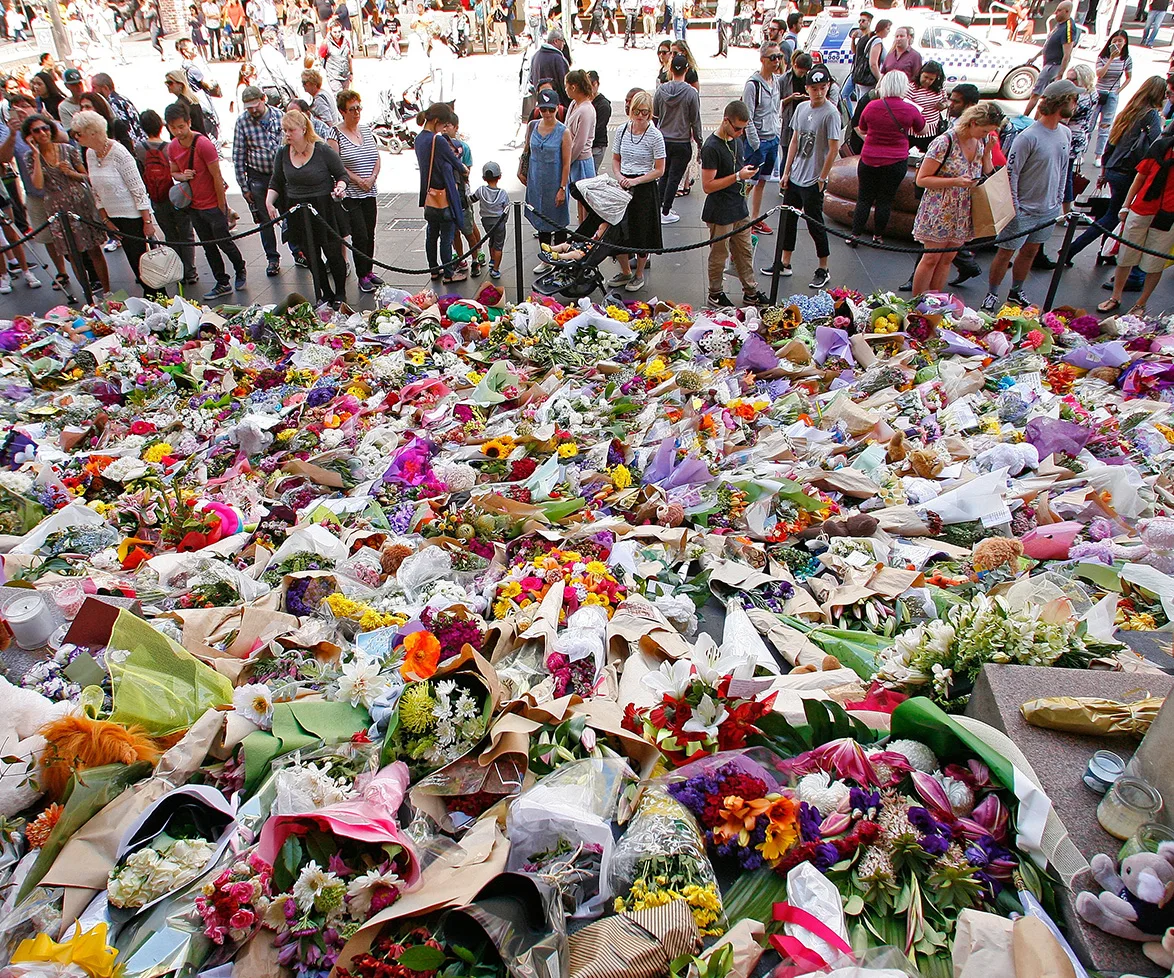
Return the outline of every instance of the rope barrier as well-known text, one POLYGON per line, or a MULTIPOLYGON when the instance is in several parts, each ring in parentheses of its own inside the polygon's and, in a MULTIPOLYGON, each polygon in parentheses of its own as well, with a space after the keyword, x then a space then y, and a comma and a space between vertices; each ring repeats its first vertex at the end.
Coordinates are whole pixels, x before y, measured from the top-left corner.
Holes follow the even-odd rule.
MULTIPOLYGON (((743 224, 722 235, 691 244, 667 248, 639 248, 620 243, 610 243, 610 247, 618 254, 635 255, 656 255, 680 253, 708 247, 714 243, 733 237, 767 218, 773 214, 784 209, 783 205, 776 205, 757 217, 748 220, 743 224)), ((599 244, 596 239, 583 235, 549 218, 528 203, 522 205, 541 220, 565 232, 570 240, 599 244)))
MULTIPOLYGON (((1174 254, 1167 252, 1162 252, 1147 248, 1130 242, 1122 236, 1113 231, 1102 231, 1103 235, 1112 239, 1138 252, 1170 261, 1174 261, 1174 254)), ((1091 223, 1090 219, 1082 215, 1082 219, 1091 223)))
MULTIPOLYGON (((72 212, 68 216, 84 225, 92 227, 119 238, 124 238, 150 244, 163 244, 173 248, 212 245, 218 245, 243 239, 259 233, 263 230, 282 222, 309 204, 299 203, 276 217, 255 226, 250 230, 212 239, 199 239, 178 241, 156 237, 152 238, 120 231, 114 231, 103 223, 93 221, 72 212)), ((60 219, 60 215, 54 215, 49 221, 60 219)))
MULTIPOLYGON (((371 262, 373 266, 402 275, 415 275, 434 274, 437 270, 430 267, 419 269, 412 269, 386 264, 359 250, 326 221, 312 205, 307 204, 311 213, 325 229, 355 255, 371 262)), ((491 227, 486 228, 479 242, 467 251, 453 257, 446 265, 453 266, 478 252, 483 248, 491 233, 508 221, 510 211, 506 210, 491 227)))
POLYGON ((41 224, 39 227, 32 229, 27 233, 14 242, 10 242, 0 247, 0 253, 13 250, 32 240, 50 225, 51 219, 41 224))

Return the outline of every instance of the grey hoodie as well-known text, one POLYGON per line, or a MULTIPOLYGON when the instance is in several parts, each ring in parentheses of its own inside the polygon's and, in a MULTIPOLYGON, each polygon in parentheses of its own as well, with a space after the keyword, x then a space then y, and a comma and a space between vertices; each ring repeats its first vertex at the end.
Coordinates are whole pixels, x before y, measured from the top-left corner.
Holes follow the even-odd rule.
POLYGON ((746 131, 747 145, 753 150, 757 150, 762 139, 780 138, 781 76, 777 74, 773 75, 769 82, 765 80, 760 72, 755 72, 745 84, 743 94, 743 100, 751 111, 751 122, 746 131))
POLYGON ((679 142, 702 141, 699 93, 685 81, 672 80, 659 86, 654 95, 653 117, 665 140, 679 142))

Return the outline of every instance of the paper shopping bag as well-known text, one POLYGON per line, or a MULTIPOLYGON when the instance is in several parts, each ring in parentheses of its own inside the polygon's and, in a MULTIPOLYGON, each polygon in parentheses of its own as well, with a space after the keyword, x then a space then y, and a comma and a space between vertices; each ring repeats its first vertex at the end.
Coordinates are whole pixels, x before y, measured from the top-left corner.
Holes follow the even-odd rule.
POLYGON ((997 236, 1009 225, 1015 216, 1007 169, 1003 167, 996 171, 971 190, 971 198, 973 221, 973 238, 983 238, 997 236))

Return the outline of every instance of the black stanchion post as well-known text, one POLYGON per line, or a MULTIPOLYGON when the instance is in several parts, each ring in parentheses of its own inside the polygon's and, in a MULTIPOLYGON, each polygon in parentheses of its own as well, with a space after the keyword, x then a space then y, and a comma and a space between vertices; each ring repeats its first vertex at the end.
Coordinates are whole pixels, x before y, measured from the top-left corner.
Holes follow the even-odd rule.
POLYGON ((82 287, 83 293, 87 304, 93 304, 93 292, 90 282, 89 275, 84 265, 82 256, 76 241, 69 212, 64 210, 53 217, 61 222, 62 231, 75 275, 82 287))
POLYGON ((779 281, 781 269, 781 263, 783 235, 783 222, 786 217, 786 210, 780 210, 776 224, 776 237, 771 276, 771 285, 769 299, 772 305, 777 302, 779 287, 779 281))
POLYGON ((320 259, 320 250, 315 243, 313 227, 312 223, 314 216, 309 205, 302 205, 303 233, 302 251, 307 260, 314 284, 314 297, 315 303, 320 302, 323 292, 321 285, 323 272, 320 259))
POLYGON ((514 217, 515 272, 516 290, 515 302, 521 302, 524 297, 524 279, 522 250, 523 246, 522 204, 519 200, 513 203, 514 217))
POLYGON ((1050 311, 1058 291, 1070 254, 1072 245, 1079 219, 1078 214, 1074 211, 1067 215, 1066 229, 1056 266, 1053 272, 1043 308, 1045 312, 1050 311))

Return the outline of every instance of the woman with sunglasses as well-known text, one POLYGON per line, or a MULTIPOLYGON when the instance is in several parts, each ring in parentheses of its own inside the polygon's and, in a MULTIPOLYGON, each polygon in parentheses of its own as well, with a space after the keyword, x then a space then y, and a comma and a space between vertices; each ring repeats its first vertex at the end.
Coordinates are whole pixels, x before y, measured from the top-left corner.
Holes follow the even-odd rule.
POLYGON ((342 203, 350 221, 354 263, 360 291, 371 294, 384 281, 373 272, 377 210, 376 184, 381 164, 379 148, 370 125, 360 125, 362 102, 358 92, 344 88, 335 98, 342 121, 333 131, 327 144, 338 153, 346 172, 347 186, 342 203))
MULTIPOLYGON (((663 136, 651 120, 653 96, 645 91, 639 91, 631 98, 628 121, 616 131, 613 148, 613 173, 618 175, 618 182, 633 195, 625 216, 621 243, 637 249, 660 249, 662 244, 658 182, 665 170, 666 152, 663 136)), ((647 254, 638 254, 634 276, 627 254, 616 256, 622 271, 607 283, 612 288, 623 286, 626 291, 634 292, 644 288, 644 273, 648 259, 647 254)))
MULTIPOLYGON (((540 243, 546 245, 557 244, 565 240, 565 229, 569 222, 567 191, 572 160, 572 138, 570 130, 557 119, 558 95, 552 90, 542 90, 538 97, 538 109, 541 114, 540 122, 529 124, 526 137, 529 150, 529 162, 526 174, 519 173, 526 188, 526 203, 535 210, 528 212, 528 218, 538 233, 540 243), (544 216, 540 218, 534 211, 544 216)), ((535 274, 549 270, 546 263, 541 262, 534 268, 535 274)))
POLYGON ((659 68, 656 80, 656 86, 658 87, 668 81, 670 77, 669 72, 669 61, 671 54, 671 42, 664 40, 658 44, 656 55, 659 63, 659 68))

